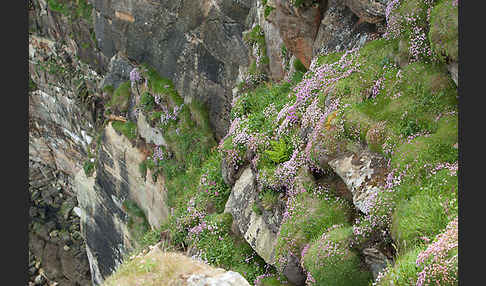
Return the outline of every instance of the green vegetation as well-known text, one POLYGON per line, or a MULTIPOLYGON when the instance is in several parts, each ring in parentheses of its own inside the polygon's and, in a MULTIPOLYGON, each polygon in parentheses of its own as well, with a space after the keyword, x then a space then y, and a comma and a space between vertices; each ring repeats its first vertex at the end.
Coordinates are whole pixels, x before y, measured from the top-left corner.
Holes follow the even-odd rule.
POLYGON ((110 97, 113 95, 115 89, 114 88, 112 85, 107 85, 103 87, 102 91, 107 93, 110 97))
POLYGON ((444 60, 445 56, 454 61, 458 61, 458 6, 453 6, 449 0, 443 0, 432 9, 430 17, 430 30, 428 35, 432 50, 439 58, 444 60))
POLYGON ((378 284, 378 285, 382 286, 389 285, 404 286, 409 285, 415 285, 417 277, 418 272, 418 268, 416 264, 416 260, 419 253, 423 250, 423 246, 415 246, 414 248, 403 254, 399 255, 393 266, 388 268, 388 270, 378 284))
POLYGON ((263 65, 267 65, 269 63, 269 59, 267 55, 264 32, 262 27, 260 25, 256 25, 247 33, 243 35, 243 39, 250 45, 256 44, 258 47, 258 56, 262 58, 262 63, 263 65))
MULTIPOLYGON (((455 260, 458 249, 445 249, 438 260, 432 256, 419 262, 419 254, 430 246, 433 251, 444 237, 440 234, 451 232, 450 224, 457 216, 458 128, 457 89, 449 75, 445 63, 457 58, 457 7, 447 0, 437 1, 431 9, 430 24, 427 15, 429 1, 405 0, 393 11, 389 22, 398 27, 392 36, 368 42, 356 53, 336 53, 319 56, 316 69, 307 71, 300 61, 295 61, 296 72, 290 82, 259 83, 238 93, 231 110, 232 130, 216 150, 204 105, 196 101, 184 104, 177 119, 160 126, 168 143, 166 152, 174 155, 150 164, 148 160, 139 166, 142 177, 148 168, 164 177, 170 206, 174 211, 168 222, 160 228, 170 234, 170 245, 181 250, 194 247, 213 265, 241 272, 252 284, 264 271, 265 264, 246 242, 231 232, 231 216, 222 212, 231 189, 222 180, 221 159, 235 168, 250 164, 257 170, 257 183, 263 187, 256 202, 252 206, 253 212, 260 215, 279 204, 279 193, 284 198, 287 208, 277 239, 276 264, 280 270, 285 267, 290 254, 297 258, 316 285, 370 285, 371 273, 365 269, 357 250, 378 241, 390 252, 396 251, 393 266, 389 266, 377 285, 415 285, 420 276, 426 275, 430 281, 444 281, 457 275, 455 260), (371 178, 381 190, 362 203, 368 208, 366 214, 355 212, 342 190, 329 188, 323 182, 334 174, 325 162, 344 152, 356 152, 362 145, 383 156, 383 173, 371 178), (445 270, 439 273, 431 271, 431 264, 445 270)), ((151 94, 163 95, 161 100, 170 112, 184 102, 169 80, 161 78, 148 67, 144 75, 149 79, 149 89, 142 95, 143 111, 154 121, 159 121, 164 112, 154 102, 151 94)), ((266 55, 263 28, 256 26, 244 36, 246 43, 259 45, 259 56, 266 55)), ((261 285, 279 285, 278 279, 269 276, 260 280, 261 285)), ((250 75, 262 72, 261 67, 255 60, 249 67, 250 75)), ((156 233, 147 232, 147 241, 154 241, 160 238, 156 233)), ((293 6, 308 5, 313 1, 292 1, 293 6)), ((282 55, 288 51, 282 46, 282 55)))
POLYGON ((271 141, 270 143, 272 147, 272 150, 266 150, 265 152, 274 163, 281 163, 286 161, 290 158, 291 152, 288 148, 286 143, 282 138, 278 141, 271 141))
POLYGON ((136 246, 135 249, 141 250, 145 246, 144 240, 143 239, 146 233, 150 230, 150 226, 148 222, 142 209, 133 201, 128 199, 123 202, 122 206, 128 217, 128 221, 127 225, 129 229, 131 237, 136 246))
POLYGON ((312 243, 304 257, 304 265, 311 275, 317 285, 322 285, 326 284, 333 285, 368 285, 371 278, 371 273, 365 270, 361 269, 360 259, 357 253, 350 249, 349 240, 352 235, 352 226, 339 226, 327 232, 319 239, 312 243))
POLYGON ((303 63, 297 58, 296 58, 294 62, 294 68, 296 71, 304 73, 308 71, 307 70, 303 63))
POLYGON ((155 102, 154 98, 150 93, 146 91, 147 92, 142 93, 140 100, 140 104, 144 110, 144 111, 149 112, 153 110, 155 106, 155 102))
MULTIPOLYGON (((225 204, 230 193, 229 187, 224 183, 221 173, 221 154, 214 148, 216 144, 209 123, 206 106, 195 100, 183 105, 183 100, 178 94, 170 80, 161 77, 151 68, 145 66, 142 73, 148 80, 148 89, 142 88, 142 95, 141 102, 142 110, 149 118, 159 121, 164 112, 159 105, 155 104, 152 94, 162 95, 160 100, 170 112, 175 106, 182 106, 176 120, 170 121, 167 125, 157 127, 163 128, 164 138, 168 146, 159 148, 165 155, 155 163, 152 159, 145 160, 139 166, 140 176, 145 177, 149 168, 155 179, 159 176, 163 176, 168 193, 168 204, 174 211, 168 222, 155 231, 146 230, 143 234, 137 235, 138 245, 145 246, 156 242, 161 239, 160 232, 168 231, 170 238, 167 247, 173 250, 184 250, 191 247, 195 247, 200 251, 202 256, 213 265, 239 272, 251 281, 264 272, 265 263, 244 240, 231 235, 231 215, 223 213, 225 204), (205 216, 195 216, 197 212, 205 216), (212 230, 207 229, 209 225, 213 226, 212 230), (250 263, 244 261, 249 259, 250 263)), ((112 122, 120 125, 115 129, 122 129, 122 123, 112 122)))
POLYGON ((114 121, 113 123, 112 121, 112 126, 117 132, 123 134, 127 139, 132 140, 136 139, 137 135, 137 127, 135 123, 130 121, 126 122, 114 121))
POLYGON ((266 189, 259 193, 259 199, 264 210, 270 211, 271 210, 277 205, 278 201, 278 193, 275 192, 269 189, 266 189))
MULTIPOLYGON (((117 89, 115 90, 114 91, 112 96, 110 100, 105 106, 109 107, 118 113, 124 113, 128 111, 130 101, 131 91, 131 85, 129 81, 128 81, 119 85, 117 89)), ((110 88, 109 87, 105 87, 109 93, 110 88)))
MULTIPOLYGON (((306 192, 301 194, 297 195, 290 205, 292 212, 289 219, 283 222, 280 229, 280 234, 277 241, 276 252, 276 257, 277 261, 285 256, 288 252, 299 254, 305 245, 316 239, 320 236, 329 228, 334 225, 341 224, 348 225, 351 213, 349 205, 342 200, 334 197, 333 195, 326 193, 323 195, 313 195, 306 192)), ((285 265, 279 265, 280 268, 285 265)), ((281 263, 277 262, 277 265, 281 263)))
POLYGON ((74 20, 78 18, 82 18, 87 20, 91 22, 91 13, 93 8, 91 4, 89 4, 87 0, 68 1, 52 0, 47 1, 49 9, 53 11, 58 12, 68 17, 72 20, 74 20))
POLYGON ((265 5, 264 12, 264 17, 267 18, 274 9, 275 11, 275 8, 271 6, 267 5, 265 5))
POLYGON ((37 85, 29 76, 29 85, 28 89, 29 91, 33 91, 37 89, 37 85))
POLYGON ((84 163, 83 167, 85 174, 87 177, 91 177, 95 169, 95 164, 89 160, 88 160, 84 163))

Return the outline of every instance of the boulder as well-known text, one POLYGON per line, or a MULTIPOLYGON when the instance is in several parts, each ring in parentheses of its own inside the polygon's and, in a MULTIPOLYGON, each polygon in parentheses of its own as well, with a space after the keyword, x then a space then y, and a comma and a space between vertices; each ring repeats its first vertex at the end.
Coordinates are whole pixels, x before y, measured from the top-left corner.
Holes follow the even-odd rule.
POLYGON ((232 271, 228 271, 214 276, 213 277, 202 274, 194 274, 190 276, 187 280, 187 286, 251 286, 239 273, 232 271))
POLYGON ((367 148, 362 148, 354 152, 346 152, 339 155, 335 158, 329 161, 328 163, 335 173, 338 174, 352 194, 352 198, 354 206, 363 213, 368 214, 371 206, 374 202, 377 193, 383 191, 387 172, 386 171, 386 164, 384 158, 378 154, 370 152, 367 148))
POLYGON ((376 280, 376 279, 381 271, 382 271, 391 263, 384 254, 375 248, 371 247, 369 248, 365 248, 362 252, 363 255, 365 259, 365 263, 367 264, 371 271, 373 276, 373 279, 376 280))
POLYGON ((233 223, 246 240, 251 246, 268 264, 275 264, 275 248, 277 237, 278 226, 276 227, 269 224, 270 218, 263 216, 254 212, 253 207, 257 200, 258 195, 256 185, 255 176, 249 166, 243 169, 242 175, 236 181, 226 204, 224 212, 233 214, 233 223))

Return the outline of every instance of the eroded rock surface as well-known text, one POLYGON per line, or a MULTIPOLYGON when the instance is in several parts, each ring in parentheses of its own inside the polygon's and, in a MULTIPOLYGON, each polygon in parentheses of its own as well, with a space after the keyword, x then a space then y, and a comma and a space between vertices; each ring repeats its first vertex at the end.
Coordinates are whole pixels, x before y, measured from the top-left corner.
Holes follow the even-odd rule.
POLYGON ((146 63, 155 68, 160 75, 173 81, 179 94, 185 97, 195 98, 206 104, 210 110, 210 122, 219 139, 224 135, 228 127, 231 96, 231 90, 236 83, 239 65, 248 66, 247 48, 242 39, 242 33, 247 27, 245 21, 254 1, 249 0, 241 1, 226 0, 212 1, 137 1, 130 0, 119 2, 94 1, 95 15, 94 24, 98 45, 108 59, 120 52, 128 58, 139 63, 146 63))
POLYGON ((329 0, 326 11, 323 14, 319 27, 315 41, 313 43, 313 48, 312 55, 325 54, 348 50, 364 45, 365 41, 370 40, 375 28, 369 24, 356 25, 360 19, 347 7, 343 1, 337 0, 329 0))
POLYGON ((255 176, 249 166, 243 170, 240 177, 236 181, 225 207, 225 212, 233 214, 233 222, 245 239, 260 256, 269 264, 274 264, 275 260, 275 249, 278 227, 277 225, 272 225, 271 221, 274 216, 273 214, 261 215, 254 212, 253 207, 257 200, 258 193, 257 192, 255 176))
POLYGON ((144 212, 149 224, 153 227, 159 227, 168 216, 166 192, 162 179, 154 183, 149 169, 146 178, 142 178, 138 166, 145 159, 145 155, 123 135, 116 132, 109 124, 104 131, 101 148, 98 154, 96 172, 94 177, 89 178, 81 171, 76 176, 76 187, 80 207, 82 211, 81 220, 84 234, 86 238, 88 254, 93 274, 93 282, 98 285, 103 279, 112 273, 120 262, 124 254, 133 247, 129 231, 126 224, 127 217, 123 207, 123 202, 127 199, 134 201, 144 212))
POLYGON ((88 259, 85 250, 85 243, 80 231, 80 220, 72 210, 78 205, 75 195, 70 187, 69 176, 62 172, 54 169, 45 164, 29 161, 29 182, 30 200, 29 215, 31 220, 29 226, 29 272, 30 282, 39 285, 56 282, 65 285, 89 285, 91 278, 88 259))
POLYGON ((309 68, 312 57, 312 47, 318 31, 322 16, 322 7, 325 1, 321 1, 321 5, 315 5, 304 7, 295 7, 292 5, 290 0, 275 0, 276 7, 275 14, 275 18, 274 22, 278 24, 280 35, 287 49, 289 50, 303 63, 306 68, 309 68))
POLYGON ((338 174, 351 192, 354 206, 363 213, 368 214, 370 205, 375 200, 377 193, 383 190, 384 186, 386 170, 385 167, 386 166, 385 161, 382 157, 375 153, 370 152, 366 147, 356 152, 350 152, 344 153, 333 159, 328 162, 329 166, 338 174))

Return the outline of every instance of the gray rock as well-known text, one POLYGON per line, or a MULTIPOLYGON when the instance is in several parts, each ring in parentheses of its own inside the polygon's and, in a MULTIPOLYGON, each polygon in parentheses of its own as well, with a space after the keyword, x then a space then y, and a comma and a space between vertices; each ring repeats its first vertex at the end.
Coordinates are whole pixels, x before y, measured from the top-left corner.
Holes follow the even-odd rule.
POLYGON ((116 89, 120 84, 126 81, 129 81, 130 77, 129 76, 131 71, 135 66, 129 62, 120 52, 111 57, 108 67, 108 71, 101 82, 99 87, 100 89, 106 86, 111 85, 116 89))
POLYGON ((375 248, 365 248, 362 252, 365 259, 365 263, 367 264, 371 271, 373 276, 373 278, 375 281, 379 273, 385 269, 391 262, 392 261, 389 261, 385 255, 375 248))
POLYGON ((284 268, 282 272, 288 279, 290 282, 296 285, 304 285, 305 283, 306 277, 300 265, 299 259, 292 255, 288 255, 286 259, 287 263, 284 268))
POLYGON ((327 54, 335 52, 349 50, 363 45, 366 41, 370 39, 370 35, 374 32, 371 25, 367 24, 363 24, 358 27, 355 27, 357 20, 352 11, 346 7, 344 1, 336 0, 328 0, 328 9, 324 12, 314 43, 313 41, 312 55, 315 56, 319 54, 327 54))
POLYGON ((277 234, 276 230, 280 226, 270 226, 271 218, 256 214, 253 210, 253 205, 257 200, 257 193, 255 177, 250 167, 246 166, 241 175, 234 185, 225 207, 225 212, 233 214, 233 223, 246 240, 251 246, 268 264, 275 264, 275 249, 277 234))
POLYGON ((140 135, 147 143, 151 143, 160 146, 167 146, 166 142, 161 131, 157 128, 154 128, 150 126, 143 112, 139 112, 138 115, 137 125, 138 131, 140 135))
POLYGON ((458 62, 452 62, 447 65, 447 68, 451 76, 457 87, 458 85, 458 62))
POLYGON ((34 281, 35 285, 43 285, 46 281, 44 277, 45 276, 43 276, 40 274, 36 276, 34 281))
POLYGON ((178 0, 161 2, 128 0, 114 3, 99 1, 94 2, 94 22, 96 37, 105 56, 110 58, 117 53, 121 53, 131 60, 153 66, 162 77, 171 79, 180 95, 186 98, 195 98, 206 104, 209 109, 210 123, 218 139, 223 137, 229 125, 229 115, 232 89, 238 74, 239 65, 248 65, 247 48, 242 39, 242 31, 247 29, 245 22, 253 1, 234 1, 230 0, 212 1, 207 0, 192 2, 178 0))
POLYGON ((87 178, 82 169, 75 176, 74 188, 77 194, 81 217, 81 223, 92 275, 93 284, 97 285, 102 283, 103 279, 110 275, 122 261, 124 254, 131 250, 134 245, 127 225, 126 214, 122 206, 124 200, 129 199, 135 202, 143 211, 149 224, 156 229, 168 218, 168 210, 166 194, 166 190, 163 184, 163 180, 153 181, 150 171, 148 169, 146 181, 140 176, 139 165, 145 158, 145 154, 135 146, 123 135, 116 132, 110 123, 104 130, 101 148, 98 153, 97 161, 99 165, 95 176, 87 178))
POLYGON ((328 162, 329 165, 333 170, 343 181, 351 192, 354 206, 363 213, 368 214, 370 206, 374 199, 377 193, 383 190, 387 172, 384 158, 376 153, 372 153, 366 148, 362 148, 357 153, 351 152, 343 153, 328 162))
POLYGON ((232 271, 228 271, 221 274, 216 275, 212 277, 208 277, 207 275, 201 274, 192 274, 187 280, 187 285, 190 286, 251 286, 239 273, 232 271))

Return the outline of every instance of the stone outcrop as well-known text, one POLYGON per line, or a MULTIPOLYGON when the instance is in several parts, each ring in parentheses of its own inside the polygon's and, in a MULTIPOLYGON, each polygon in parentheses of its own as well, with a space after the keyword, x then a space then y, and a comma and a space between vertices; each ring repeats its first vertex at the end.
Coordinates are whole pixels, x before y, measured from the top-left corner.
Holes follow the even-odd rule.
POLYGON ((371 247, 369 248, 365 248, 362 252, 365 259, 365 262, 368 266, 372 273, 374 281, 378 277, 379 273, 385 269, 391 262, 384 254, 375 248, 371 247))
POLYGON ((70 188, 69 176, 58 170, 53 169, 45 164, 29 161, 29 181, 30 201, 29 214, 30 218, 29 229, 29 271, 30 282, 39 285, 56 282, 62 285, 90 285, 90 272, 88 258, 85 251, 85 244, 80 232, 80 220, 72 210, 78 205, 75 195, 70 188))
POLYGON ((348 50, 364 45, 366 41, 370 40, 375 29, 369 24, 356 25, 358 22, 356 15, 347 7, 343 1, 339 0, 328 0, 327 8, 323 14, 319 27, 315 41, 313 43, 313 47, 312 56, 348 50))
POLYGON ((268 264, 275 264, 275 249, 277 234, 283 211, 277 208, 272 212, 268 212, 264 210, 262 214, 256 214, 253 208, 257 201, 258 196, 255 177, 249 165, 243 171, 233 186, 232 191, 225 207, 225 212, 232 214, 234 227, 237 228, 245 239, 252 247, 268 264))
POLYGON ((383 190, 387 173, 385 161, 380 155, 370 152, 366 147, 356 152, 347 152, 339 155, 335 158, 329 161, 328 163, 335 173, 338 174, 352 194, 352 198, 354 206, 363 213, 368 214, 370 205, 376 197, 377 193, 383 190))
POLYGON ((375 24, 381 22, 385 19, 385 10, 386 6, 378 0, 345 0, 344 2, 346 6, 350 8, 350 9, 355 15, 359 17, 359 23, 364 22, 375 24))
POLYGON ((151 247, 151 250, 145 253, 142 253, 132 258, 132 265, 138 265, 143 266, 145 261, 151 261, 153 272, 157 273, 156 277, 150 272, 141 272, 136 274, 128 272, 120 273, 116 273, 105 281, 104 286, 129 286, 134 285, 136 281, 148 281, 155 282, 156 285, 179 286, 251 286, 241 274, 233 271, 213 267, 198 259, 192 258, 180 253, 166 251, 160 248, 160 244, 151 247))
POLYGON ((279 33, 287 49, 291 51, 304 65, 307 68, 309 68, 312 56, 312 47, 318 31, 322 16, 322 7, 325 1, 321 1, 321 5, 315 5, 304 7, 295 7, 292 5, 290 0, 275 0, 276 8, 274 22, 278 24, 279 33))
POLYGON ((111 123, 105 128, 102 139, 101 147, 98 153, 96 171, 93 177, 88 179, 82 170, 75 176, 75 185, 82 214, 81 219, 83 233, 87 243, 87 248, 94 284, 100 284, 104 278, 111 274, 122 259, 125 253, 134 247, 127 225, 127 217, 123 207, 123 202, 127 199, 134 201, 144 212, 148 222, 153 227, 159 227, 168 216, 166 193, 162 179, 154 183, 149 169, 145 179, 140 176, 139 165, 145 158, 144 153, 121 134, 119 134, 112 128, 111 123))
POLYGON ((194 274, 189 277, 186 282, 188 286, 251 286, 239 273, 232 271, 228 271, 214 276, 213 277, 202 274, 194 274))
POLYGON ((249 0, 241 1, 224 0, 218 1, 203 1, 128 1, 116 2, 94 1, 94 28, 98 45, 106 58, 110 58, 119 52, 131 60, 153 66, 160 75, 173 81, 179 94, 185 97, 198 99, 209 107, 210 123, 218 138, 223 137, 228 127, 231 96, 231 90, 236 83, 239 66, 248 66, 247 48, 242 39, 242 31, 247 28, 245 21, 254 1, 249 0))
POLYGON ((457 87, 458 85, 458 72, 459 74, 458 65, 459 65, 458 62, 452 62, 447 65, 447 68, 451 76, 456 85, 457 87))

